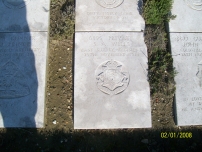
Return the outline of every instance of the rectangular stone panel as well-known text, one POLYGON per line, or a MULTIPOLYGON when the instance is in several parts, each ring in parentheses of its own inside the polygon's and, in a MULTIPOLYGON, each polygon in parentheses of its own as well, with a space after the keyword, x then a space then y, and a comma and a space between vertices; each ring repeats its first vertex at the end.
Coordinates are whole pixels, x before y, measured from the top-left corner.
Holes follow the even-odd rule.
POLYGON ((121 128, 144 128, 151 127, 151 115, 149 85, 147 78, 147 51, 142 32, 77 32, 75 35, 75 42, 74 85, 74 129, 98 129, 121 128))
POLYGON ((50 0, 1 0, 0 3, 0 32, 20 32, 39 31, 48 31, 49 19, 49 10, 50 0))
POLYGON ((181 126, 192 125, 202 125, 202 34, 200 33, 172 33, 170 34, 172 54, 174 61, 173 60, 174 67, 177 71, 177 75, 175 76, 176 88, 175 103, 176 101, 176 111, 177 125, 181 126))
POLYGON ((202 1, 200 0, 174 0, 172 11, 173 16, 174 15, 177 15, 175 19, 170 21, 169 26, 170 33, 171 32, 202 32, 202 18, 201 20, 202 12, 202 1))
POLYGON ((139 31, 144 30, 145 24, 143 19, 141 15, 140 16, 142 9, 142 1, 140 0, 84 0, 77 0, 76 3, 76 19, 75 30, 78 31, 139 31))
POLYGON ((44 109, 45 87, 46 64, 47 52, 47 32, 29 32, 25 33, 0 33, 0 127, 20 127, 39 128, 43 127, 44 123, 44 109))

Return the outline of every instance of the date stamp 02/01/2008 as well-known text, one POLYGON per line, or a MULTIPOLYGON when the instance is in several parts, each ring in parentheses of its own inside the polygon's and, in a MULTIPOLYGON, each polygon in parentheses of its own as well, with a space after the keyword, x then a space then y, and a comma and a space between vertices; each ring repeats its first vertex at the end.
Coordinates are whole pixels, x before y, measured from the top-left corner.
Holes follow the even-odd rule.
POLYGON ((160 134, 162 139, 163 138, 179 138, 183 139, 184 138, 185 139, 192 138, 192 132, 162 132, 160 134))

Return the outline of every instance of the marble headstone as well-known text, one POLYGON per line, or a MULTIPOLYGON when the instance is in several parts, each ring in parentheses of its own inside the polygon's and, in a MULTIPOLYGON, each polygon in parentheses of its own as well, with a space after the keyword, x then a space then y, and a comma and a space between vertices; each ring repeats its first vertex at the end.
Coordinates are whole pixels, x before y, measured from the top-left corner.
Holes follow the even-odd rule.
POLYGON ((33 0, 0 0, 0 127, 19 127, 40 128, 44 126, 44 114, 45 92, 46 64, 47 54, 48 36, 49 14, 49 8, 50 0, 41 0, 37 1, 33 0))
POLYGON ((147 78, 147 51, 142 32, 77 32, 75 35, 75 57, 74 94, 74 129, 98 129, 121 128, 144 128, 151 127, 151 115, 149 85, 147 78))
POLYGON ((145 27, 144 21, 141 15, 140 15, 142 11, 142 0, 84 0, 76 0, 76 19, 75 30, 78 31, 140 31, 144 30, 144 25, 145 27))
POLYGON ((202 18, 201 20, 202 12, 202 0, 174 0, 172 11, 172 14, 178 16, 173 20, 171 20, 169 24, 169 31, 172 32, 202 32, 202 18))
POLYGON ((0 32, 20 32, 39 31, 47 31, 49 23, 49 10, 50 0, 0 0, 0 32))
POLYGON ((38 128, 43 127, 44 119, 44 110, 45 88, 46 59, 47 57, 47 33, 29 32, 25 33, 0 33, 0 127, 36 127, 38 128))
POLYGON ((202 34, 200 33, 170 33, 171 45, 172 55, 174 60, 173 63, 175 68, 177 72, 177 75, 175 76, 176 86, 176 90, 175 101, 176 111, 177 125, 181 126, 190 125, 202 125, 202 34))

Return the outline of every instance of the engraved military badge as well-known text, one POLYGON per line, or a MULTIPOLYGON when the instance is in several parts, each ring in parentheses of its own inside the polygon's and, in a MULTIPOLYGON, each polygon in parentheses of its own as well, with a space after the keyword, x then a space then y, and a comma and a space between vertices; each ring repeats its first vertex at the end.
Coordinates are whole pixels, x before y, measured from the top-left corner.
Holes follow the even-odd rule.
POLYGON ((9 99, 18 98, 26 96, 30 94, 30 90, 26 83, 25 78, 21 72, 14 63, 9 61, 4 65, 1 67, 0 68, 0 99, 9 99))
POLYGON ((201 11, 202 9, 202 0, 185 0, 186 4, 191 8, 195 10, 201 11))
POLYGON ((117 61, 111 60, 112 61, 107 61, 98 66, 96 70, 96 80, 98 89, 103 92, 109 95, 115 95, 120 93, 124 91, 127 87, 129 83, 129 74, 126 68, 122 63, 117 61))
POLYGON ((113 8, 117 7, 122 4, 124 0, 96 0, 97 3, 101 6, 105 8, 113 8))
POLYGON ((30 0, 3 0, 4 5, 9 8, 14 9, 19 9, 25 7, 29 1, 32 1, 30 0))
POLYGON ((196 75, 198 77, 199 81, 199 85, 202 89, 202 61, 198 63, 198 71, 196 75))

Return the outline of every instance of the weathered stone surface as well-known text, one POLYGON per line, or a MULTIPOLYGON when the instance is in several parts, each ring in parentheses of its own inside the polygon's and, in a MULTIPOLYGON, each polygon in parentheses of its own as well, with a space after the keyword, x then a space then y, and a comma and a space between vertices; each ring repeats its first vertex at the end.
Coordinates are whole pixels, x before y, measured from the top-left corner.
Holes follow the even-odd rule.
POLYGON ((202 22, 201 18, 202 14, 202 0, 174 0, 172 12, 172 14, 177 15, 177 17, 173 20, 171 20, 169 24, 169 28, 170 32, 202 32, 202 22))
POLYGON ((140 0, 84 0, 77 0, 76 3, 76 23, 75 25, 76 31, 139 31, 144 30, 145 24, 143 19, 141 15, 142 1, 140 0))
POLYGON ((118 128, 142 128, 151 127, 151 117, 150 100, 149 85, 147 79, 147 51, 142 32, 77 32, 75 35, 75 53, 74 98, 74 129, 95 129, 118 128))
POLYGON ((200 33, 170 33, 172 54, 174 61, 173 63, 175 68, 178 73, 175 77, 176 85, 176 94, 175 98, 176 102, 177 125, 181 126, 190 125, 201 125, 202 123, 202 34, 200 33))
POLYGON ((0 33, 0 127, 36 127, 38 128, 43 127, 44 121, 44 109, 45 87, 46 59, 47 57, 47 32, 28 32, 24 33, 0 33))
POLYGON ((39 31, 46 31, 48 30, 49 20, 49 10, 50 0, 2 0, 0 2, 0 32, 20 32, 39 31))

